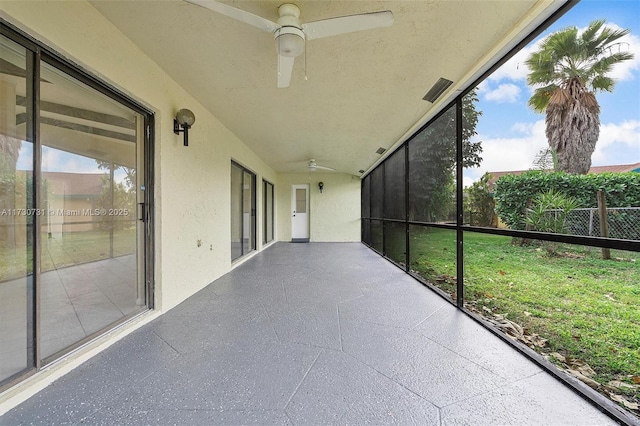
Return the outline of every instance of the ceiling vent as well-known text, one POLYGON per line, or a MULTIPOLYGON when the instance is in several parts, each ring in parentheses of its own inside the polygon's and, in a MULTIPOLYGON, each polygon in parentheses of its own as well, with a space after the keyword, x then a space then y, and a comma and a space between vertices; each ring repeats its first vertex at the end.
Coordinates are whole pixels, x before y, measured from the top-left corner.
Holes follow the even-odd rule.
POLYGON ((385 148, 381 147, 377 149, 376 153, 380 155, 384 153, 386 150, 385 148))
POLYGON ((453 82, 444 78, 440 78, 432 87, 422 99, 429 102, 434 103, 435 101, 453 82))

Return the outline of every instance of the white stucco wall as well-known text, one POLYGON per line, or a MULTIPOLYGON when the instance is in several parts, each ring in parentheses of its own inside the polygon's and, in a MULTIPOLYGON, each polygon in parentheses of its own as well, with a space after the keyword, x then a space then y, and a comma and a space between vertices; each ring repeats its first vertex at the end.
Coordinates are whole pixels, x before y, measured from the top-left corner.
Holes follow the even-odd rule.
POLYGON ((361 195, 360 178, 347 174, 310 172, 297 174, 279 174, 276 188, 278 211, 277 215, 278 241, 291 241, 292 193, 292 184, 309 184, 310 189, 309 198, 310 242, 347 242, 360 241, 361 237, 360 214, 360 199, 361 195), (318 184, 321 180, 324 184, 324 188, 321 194, 318 188, 318 184))
MULTIPOLYGON (((156 122, 155 130, 156 270, 156 309, 167 310, 230 270, 230 163, 233 159, 257 174, 257 205, 261 206, 262 200, 261 181, 263 177, 272 182, 278 181, 275 172, 251 151, 232 133, 89 4, 84 1, 2 1, 2 17, 154 111, 156 122), (181 108, 189 108, 195 113, 196 121, 189 134, 189 147, 183 147, 182 137, 172 132, 174 113, 181 108), (202 240, 199 248, 196 241, 202 240)), ((258 209, 258 235, 262 235, 262 209, 258 209)), ((258 238, 259 249, 263 238, 258 238)))

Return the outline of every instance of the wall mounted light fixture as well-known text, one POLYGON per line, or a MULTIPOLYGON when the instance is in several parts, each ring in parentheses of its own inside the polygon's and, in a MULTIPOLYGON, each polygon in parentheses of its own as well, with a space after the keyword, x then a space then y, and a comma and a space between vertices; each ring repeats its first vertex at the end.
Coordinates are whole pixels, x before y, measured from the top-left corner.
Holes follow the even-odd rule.
POLYGON ((321 194, 323 192, 324 184, 323 182, 319 182, 318 185, 318 187, 321 194))
POLYGON ((187 109, 181 109, 176 113, 176 117, 174 119, 174 127, 173 129, 175 134, 184 133, 184 146, 188 146, 188 131, 195 122, 195 116, 191 110, 187 109))

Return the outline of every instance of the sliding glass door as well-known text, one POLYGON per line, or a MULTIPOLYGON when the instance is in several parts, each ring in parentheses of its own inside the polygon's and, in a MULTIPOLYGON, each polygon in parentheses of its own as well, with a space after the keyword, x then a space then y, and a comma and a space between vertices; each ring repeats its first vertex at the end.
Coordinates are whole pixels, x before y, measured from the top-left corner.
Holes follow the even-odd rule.
POLYGON ((256 249, 256 175, 233 161, 231 164, 231 259, 234 260, 256 249))
POLYGON ((27 73, 27 50, 3 37, 0 41, 0 127, 0 381, 7 379, 34 365, 34 324, 33 320, 34 294, 34 242, 33 187, 34 183, 33 127, 26 125, 26 118, 33 115, 33 108, 19 102, 33 92, 27 73))
POLYGON ((150 175, 144 163, 150 151, 150 124, 152 116, 97 81, 8 30, 0 39, 0 390, 32 370, 36 370, 119 323, 150 307, 151 275, 150 175))
POLYGON ((41 63, 41 78, 49 82, 41 89, 40 128, 42 162, 40 202, 47 209, 41 221, 41 324, 42 338, 41 355, 45 358, 76 343, 134 312, 146 303, 138 287, 144 285, 138 279, 138 252, 143 249, 138 229, 142 224, 136 217, 137 204, 142 202, 138 188, 143 186, 143 172, 139 147, 143 146, 143 116, 91 88, 50 64, 41 63))

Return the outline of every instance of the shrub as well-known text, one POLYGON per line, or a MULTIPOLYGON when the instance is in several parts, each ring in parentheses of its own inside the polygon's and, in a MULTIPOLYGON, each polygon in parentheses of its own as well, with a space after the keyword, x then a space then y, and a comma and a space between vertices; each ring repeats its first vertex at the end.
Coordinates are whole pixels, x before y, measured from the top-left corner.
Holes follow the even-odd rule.
POLYGON ((558 172, 529 171, 519 175, 506 175, 497 180, 495 185, 494 196, 496 203, 496 212, 504 223, 513 229, 524 229, 526 224, 525 220, 527 207, 537 195, 552 190, 574 199, 583 208, 597 208, 597 191, 601 190, 605 192, 607 207, 635 207, 640 206, 640 173, 611 173, 580 175, 576 175, 558 172))
POLYGON ((543 232, 562 233, 566 233, 567 229, 566 222, 567 215, 573 210, 579 206, 575 198, 566 196, 559 192, 552 190, 536 195, 533 201, 534 203, 532 207, 527 209, 527 215, 525 219, 525 224, 530 226, 531 230, 543 232))
MULTIPOLYGON (((535 231, 557 233, 567 233, 567 224, 566 219, 568 214, 579 206, 576 200, 561 193, 550 189, 549 191, 539 194, 534 198, 532 207, 527 209, 527 214, 525 220, 525 224, 535 231)), ((551 256, 556 254, 558 245, 556 242, 543 242, 543 246, 551 256)))

